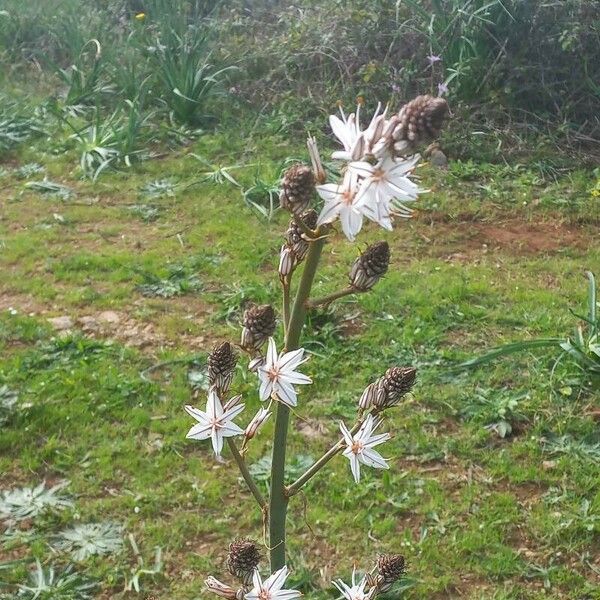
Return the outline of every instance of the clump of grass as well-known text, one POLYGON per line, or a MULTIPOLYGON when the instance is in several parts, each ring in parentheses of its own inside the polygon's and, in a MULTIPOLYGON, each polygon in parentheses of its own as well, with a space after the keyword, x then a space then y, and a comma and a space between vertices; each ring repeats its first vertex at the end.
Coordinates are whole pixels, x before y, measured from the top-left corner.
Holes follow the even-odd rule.
POLYGON ((71 565, 63 569, 58 569, 53 566, 45 567, 36 558, 36 568, 29 573, 27 583, 17 585, 18 590, 15 596, 8 596, 12 598, 17 598, 25 600, 91 600, 98 585, 97 582, 82 574, 75 572, 71 565))
POLYGON ((43 134, 44 130, 40 121, 35 115, 23 115, 20 109, 14 101, 9 101, 4 97, 0 97, 0 155, 5 152, 12 150, 21 144, 35 136, 43 134))
POLYGON ((145 183, 140 189, 140 194, 145 197, 152 199, 167 197, 171 198, 175 197, 175 193, 178 185, 171 179, 166 178, 164 179, 158 179, 145 183))
POLYGON ((45 172, 45 168, 41 165, 37 163, 28 163, 18 168, 15 172, 15 176, 19 179, 28 179, 36 175, 41 174, 45 172))
POLYGON ((71 199, 76 193, 68 186, 54 182, 46 178, 41 181, 35 182, 27 182, 24 188, 32 190, 44 195, 57 198, 64 201, 71 199))
POLYGON ((78 524, 59 533, 57 537, 58 541, 57 547, 70 553, 72 557, 75 561, 82 561, 94 555, 100 556, 115 553, 120 551, 123 543, 122 534, 122 526, 112 522, 104 522, 100 523, 78 524))
POLYGON ((72 501, 60 492, 68 485, 68 482, 62 482, 50 488, 46 488, 45 481, 37 486, 32 488, 19 488, 2 492, 0 499, 0 518, 10 521, 19 521, 28 519, 32 519, 47 511, 58 510, 62 510, 73 506, 72 501))
POLYGON ((572 311, 573 315, 579 319, 580 323, 575 327, 573 336, 566 339, 562 338, 545 338, 529 340, 507 344, 496 349, 483 356, 465 362, 460 366, 467 367, 476 367, 500 357, 532 349, 552 347, 563 351, 556 360, 557 363, 564 356, 570 357, 580 369, 590 375, 600 376, 600 317, 598 311, 598 303, 595 276, 588 270, 586 276, 588 280, 588 291, 587 298, 588 310, 586 315, 580 315, 572 311))
POLYGON ((202 288, 202 283, 195 273, 191 272, 189 266, 178 264, 167 266, 168 275, 165 277, 161 277, 151 272, 138 269, 137 272, 143 277, 144 281, 136 287, 144 296, 168 298, 198 291, 202 288))
POLYGON ((6 424, 12 418, 18 407, 18 393, 5 385, 1 385, 0 388, 0 426, 6 424))

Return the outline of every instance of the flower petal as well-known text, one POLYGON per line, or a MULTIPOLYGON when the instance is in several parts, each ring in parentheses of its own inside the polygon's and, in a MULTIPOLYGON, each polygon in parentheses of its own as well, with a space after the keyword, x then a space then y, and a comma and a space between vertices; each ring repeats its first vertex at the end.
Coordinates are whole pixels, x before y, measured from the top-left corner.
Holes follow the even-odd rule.
POLYGON ((228 422, 221 427, 219 431, 223 437, 231 437, 245 434, 244 431, 236 424, 232 422, 228 422))
POLYGON ((370 448, 366 448, 359 454, 358 459, 366 465, 375 468, 384 469, 388 469, 390 468, 387 462, 376 450, 370 448))
POLYGON ((342 205, 341 201, 335 200, 326 203, 321 212, 319 216, 317 221, 317 225, 333 222, 338 216, 342 205))
POLYGON ((271 397, 273 389, 273 383, 270 379, 269 376, 260 369, 259 372, 260 380, 259 397, 261 401, 266 401, 271 397))
POLYGON ((294 370, 297 366, 303 362, 304 354, 304 350, 305 349, 301 348, 296 350, 285 353, 280 356, 277 364, 280 369, 290 370, 294 370))
POLYGON ((186 436, 187 439, 204 440, 208 439, 211 435, 213 427, 209 424, 197 424, 192 427, 188 432, 186 436))
POLYGON ((274 573, 265 581, 263 585, 266 590, 271 591, 279 591, 283 586, 288 575, 288 569, 286 565, 274 573))
POLYGON ((266 357, 266 367, 267 369, 273 366, 277 361, 277 352, 276 345, 274 340, 271 336, 268 341, 268 347, 266 357))
POLYGON ((352 473, 354 477, 356 483, 359 483, 360 479, 360 463, 356 454, 353 454, 350 458, 350 464, 352 473))
POLYGON ((187 413, 195 419, 201 423, 209 422, 208 415, 204 412, 190 405, 186 405, 184 408, 187 413))
POLYGON ((289 406, 293 407, 297 407, 297 395, 294 386, 284 381, 279 380, 276 387, 275 393, 279 399, 281 401, 289 406))

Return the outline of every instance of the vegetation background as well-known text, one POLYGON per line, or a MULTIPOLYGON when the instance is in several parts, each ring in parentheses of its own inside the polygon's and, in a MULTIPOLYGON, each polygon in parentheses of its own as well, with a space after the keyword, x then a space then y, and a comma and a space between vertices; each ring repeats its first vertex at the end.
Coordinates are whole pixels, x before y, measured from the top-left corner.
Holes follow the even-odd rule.
MULTIPOLYGON (((220 576, 227 543, 240 533, 262 539, 262 523, 230 465, 214 464, 208 448, 185 442, 188 423, 181 406, 205 392, 204 360, 214 341, 239 337, 239 316, 248 302, 280 302, 273 276, 286 216, 276 209, 280 172, 293 160, 305 160, 304 137, 313 133, 327 152, 334 147, 326 120, 340 103, 350 111, 361 96, 369 113, 380 100, 397 108, 419 93, 445 94, 453 112, 439 145, 450 162, 440 170, 426 156, 418 175, 427 189, 415 218, 388 236, 395 266, 373 292, 314 315, 305 337, 315 389, 294 429, 290 478, 302 470, 336 436, 337 422, 352 413, 362 388, 392 364, 412 364, 420 369, 415 399, 390 417, 392 471, 369 474, 359 488, 352 486, 346 464, 335 462, 330 477, 317 478, 292 511, 292 581, 311 598, 334 598, 330 579, 348 575, 355 561, 364 570, 377 552, 400 551, 409 559, 409 574, 391 598, 600 599, 600 509, 596 301, 583 271, 600 272, 600 4, 592 0, 323 0, 319 1, 59 0, 51 2, 0 1, 0 521, 0 594, 7 598, 205 598, 201 580, 210 573, 220 576), (457 365, 501 343, 550 337, 560 342, 466 371, 457 365), (586 360, 560 350, 574 323, 581 328, 586 360)), ((335 290, 357 251, 350 245, 327 255, 322 292, 335 290)), ((268 475, 268 434, 252 449, 253 472, 264 486, 268 475)), ((257 408, 255 380, 240 368, 235 383, 257 408)))

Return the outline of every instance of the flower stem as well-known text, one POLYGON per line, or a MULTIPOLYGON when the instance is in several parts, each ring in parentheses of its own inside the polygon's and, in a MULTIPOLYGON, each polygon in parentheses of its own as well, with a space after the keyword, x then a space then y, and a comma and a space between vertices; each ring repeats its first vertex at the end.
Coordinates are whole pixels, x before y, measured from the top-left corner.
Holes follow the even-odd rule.
POLYGON ((231 438, 227 438, 227 443, 241 473, 250 491, 263 511, 267 508, 267 503, 257 486, 252 476, 249 471, 245 461, 234 442, 231 438))
MULTIPOLYGON (((285 471, 287 436, 290 412, 288 407, 282 403, 277 403, 271 472, 271 489, 269 515, 270 551, 270 562, 271 572, 281 569, 286 563, 286 523, 288 500, 285 488, 285 471)), ((298 348, 307 310, 306 301, 308 300, 325 241, 324 237, 311 243, 290 316, 286 333, 285 350, 289 352, 298 348)))
MULTIPOLYGON (((303 486, 333 458, 344 448, 344 441, 342 437, 335 445, 318 460, 302 475, 293 483, 285 489, 288 497, 293 496, 299 492, 303 486)), ((353 435, 358 432, 363 422, 361 418, 349 432, 353 435)))
POLYGON ((290 299, 291 277, 289 276, 282 280, 283 300, 283 317, 284 333, 286 338, 289 325, 290 311, 291 304, 290 299))
POLYGON ((337 299, 360 292, 361 291, 353 287, 349 287, 342 290, 335 292, 323 297, 312 300, 307 300, 307 306, 310 308, 314 308, 321 305, 328 305, 337 299))

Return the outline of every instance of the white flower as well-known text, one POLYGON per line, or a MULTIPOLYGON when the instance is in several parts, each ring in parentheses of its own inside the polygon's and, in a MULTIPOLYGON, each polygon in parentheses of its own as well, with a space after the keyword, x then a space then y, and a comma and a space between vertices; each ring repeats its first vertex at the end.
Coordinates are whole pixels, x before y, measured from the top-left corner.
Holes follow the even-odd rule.
POLYGON ((221 582, 214 577, 210 576, 205 580, 205 584, 208 590, 221 597, 226 598, 230 600, 235 600, 236 596, 236 591, 228 585, 221 582))
POLYGON ((376 421, 371 414, 369 414, 358 432, 353 436, 342 421, 340 424, 340 428, 346 444, 346 448, 342 454, 350 460, 351 470, 357 484, 360 479, 360 463, 376 468, 383 469, 390 469, 386 460, 373 448, 391 438, 389 433, 373 435, 374 430, 377 428, 381 421, 376 421))
MULTIPOLYGON (((360 119, 360 107, 357 107, 357 112, 346 116, 340 107, 341 119, 333 114, 329 118, 330 125, 334 134, 344 147, 344 151, 337 151, 333 153, 332 158, 344 160, 351 160, 351 156, 356 155, 358 151, 358 147, 361 143, 360 119)), ((361 156, 356 156, 355 160, 361 156)))
POLYGON ((378 223, 386 229, 392 230, 391 217, 394 213, 410 217, 411 211, 402 203, 415 201, 418 197, 419 189, 417 185, 409 179, 408 175, 418 161, 420 157, 416 156, 409 159, 394 160, 390 157, 384 158, 375 165, 362 161, 350 163, 349 170, 361 178, 360 187, 356 199, 356 208, 368 218, 378 223))
POLYGON ((273 338, 269 338, 267 354, 264 365, 258 368, 258 373, 260 380, 260 388, 259 395, 262 402, 273 396, 277 397, 280 401, 289 406, 293 407, 297 406, 297 396, 294 385, 312 383, 312 379, 294 370, 304 362, 304 348, 289 352, 277 354, 276 346, 273 338))
POLYGON ((349 586, 342 581, 334 582, 333 583, 342 594, 346 600, 370 600, 372 597, 372 592, 377 588, 373 588, 368 594, 365 590, 367 583, 366 575, 357 585, 356 580, 356 571, 353 569, 352 580, 352 587, 349 586))
POLYGON ((206 413, 188 405, 184 407, 188 414, 198 421, 189 431, 186 437, 190 439, 205 440, 211 438, 213 448, 216 456, 219 458, 223 447, 223 441, 225 437, 230 437, 244 434, 244 432, 239 426, 231 421, 244 410, 244 404, 239 404, 228 410, 224 411, 220 400, 214 388, 211 388, 208 393, 208 399, 206 407, 206 413))
POLYGON ((317 193, 325 202, 324 206, 318 218, 317 224, 319 225, 332 222, 339 217, 341 222, 342 228, 347 238, 351 241, 353 241, 362 228, 363 216, 358 206, 357 185, 358 181, 358 177, 348 170, 341 185, 329 184, 320 185, 316 187, 317 193))
POLYGON ((282 588, 288 575, 288 570, 285 566, 273 574, 266 580, 262 581, 258 570, 255 570, 253 577, 253 590, 245 595, 245 600, 288 600, 300 597, 301 593, 295 590, 284 590, 282 588))

